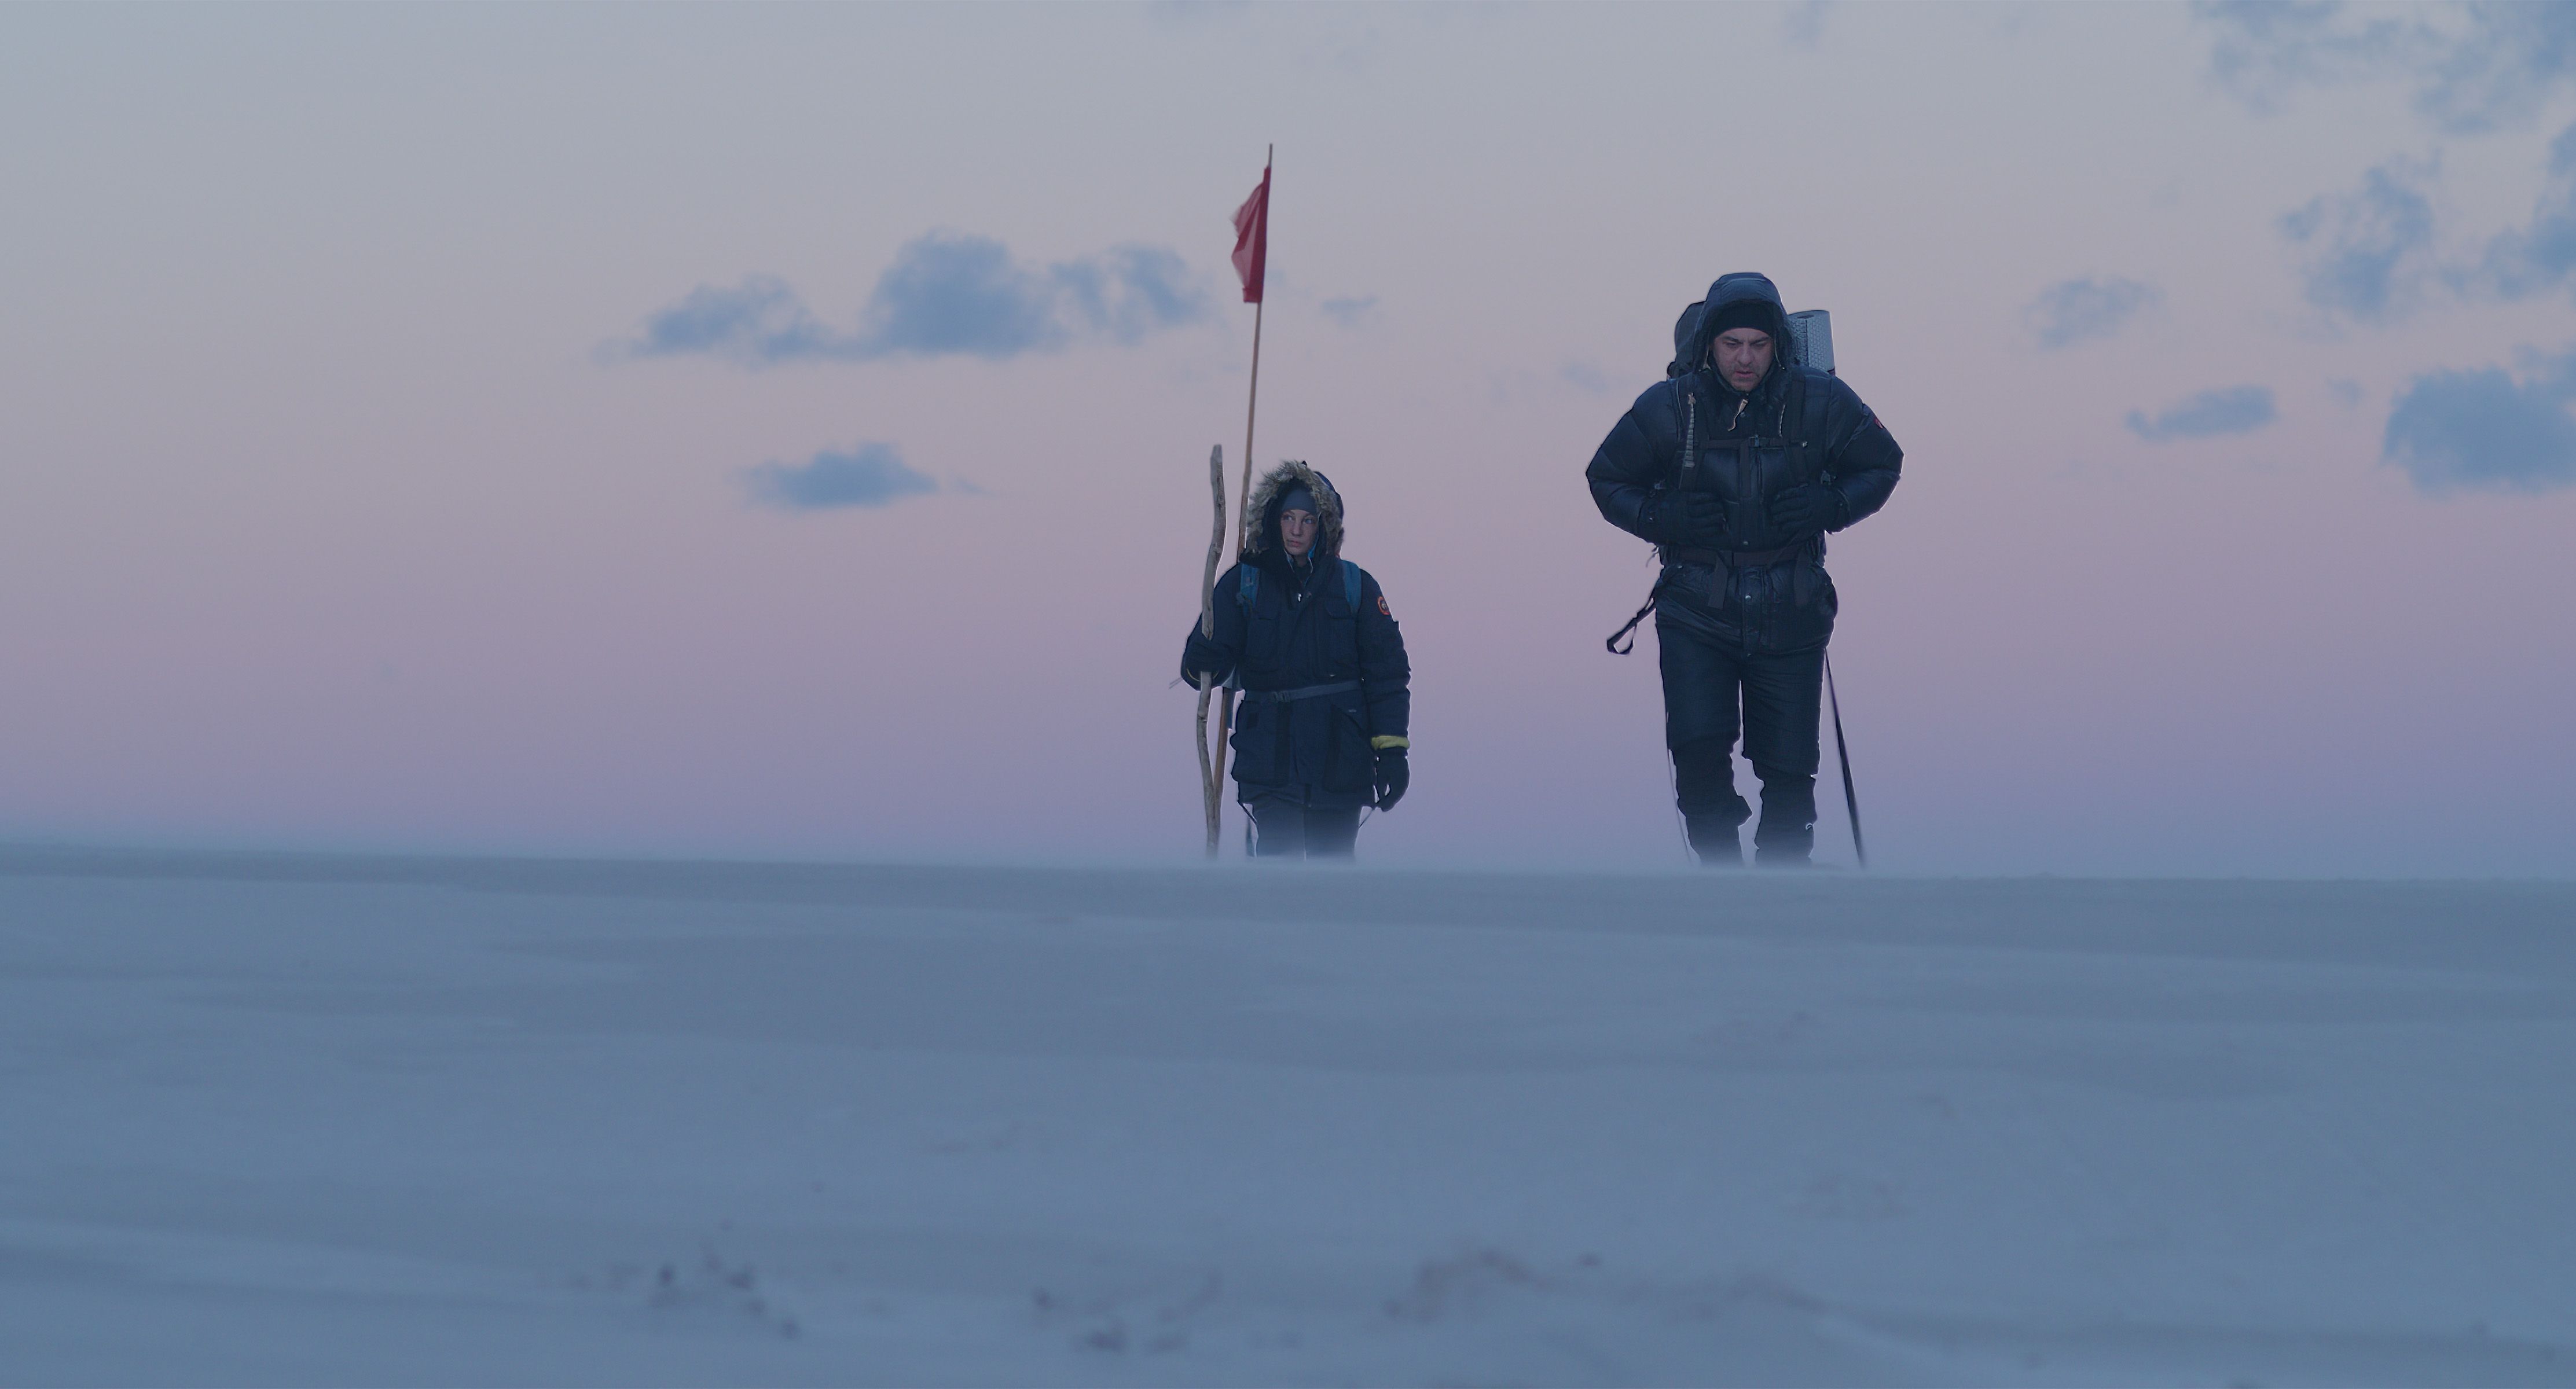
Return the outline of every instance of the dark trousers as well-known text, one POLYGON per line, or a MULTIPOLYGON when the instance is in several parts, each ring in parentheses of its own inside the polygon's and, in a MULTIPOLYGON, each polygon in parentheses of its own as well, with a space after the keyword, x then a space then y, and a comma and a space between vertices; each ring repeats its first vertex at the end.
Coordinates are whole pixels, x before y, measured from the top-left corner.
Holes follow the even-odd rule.
POLYGON ((1265 858, 1317 859, 1353 857, 1362 807, 1314 808, 1286 796, 1262 796, 1240 802, 1255 828, 1254 855, 1265 858))
POLYGON ((1735 831, 1753 812, 1735 788, 1731 752, 1741 730, 1745 756, 1761 783, 1762 807, 1754 838, 1759 862, 1804 863, 1812 850, 1824 646, 1782 654, 1746 654, 1739 648, 1722 646, 1678 624, 1659 621, 1657 630, 1667 723, 1667 745, 1673 756, 1677 800, 1692 847, 1707 862, 1741 862, 1735 831))

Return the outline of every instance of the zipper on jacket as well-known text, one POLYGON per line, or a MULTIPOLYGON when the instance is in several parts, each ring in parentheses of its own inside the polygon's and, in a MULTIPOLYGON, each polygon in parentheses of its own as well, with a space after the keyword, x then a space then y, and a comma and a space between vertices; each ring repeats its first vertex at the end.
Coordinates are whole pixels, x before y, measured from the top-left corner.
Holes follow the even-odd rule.
MULTIPOLYGON (((1746 510, 1749 530, 1752 510, 1765 505, 1765 500, 1756 494, 1758 471, 1755 457, 1758 436, 1753 440, 1741 442, 1737 448, 1739 492, 1746 510)), ((1739 534, 1736 538, 1741 542, 1749 537, 1739 534)), ((1763 523, 1767 528, 1767 506, 1763 523)))
MULTIPOLYGON (((1756 457, 1759 436, 1740 445, 1737 452, 1740 494, 1748 513, 1755 507, 1764 507, 1763 525, 1768 525, 1766 500, 1756 495, 1758 472, 1756 457)), ((1749 658, 1753 653, 1755 608, 1753 581, 1748 577, 1751 565, 1736 567, 1731 573, 1737 583, 1739 608, 1742 614, 1740 625, 1744 654, 1749 658)), ((1767 577, 1764 582, 1767 594, 1767 577)))

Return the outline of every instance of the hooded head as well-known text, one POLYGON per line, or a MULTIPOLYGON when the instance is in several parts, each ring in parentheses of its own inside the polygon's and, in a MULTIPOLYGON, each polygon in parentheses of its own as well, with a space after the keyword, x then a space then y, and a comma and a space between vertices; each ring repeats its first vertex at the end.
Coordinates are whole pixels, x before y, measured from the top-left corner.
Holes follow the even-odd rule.
POLYGON ((1719 333, 1731 327, 1752 327, 1769 335, 1773 343, 1773 374, 1787 361, 1789 347, 1787 315, 1780 293, 1766 275, 1736 271, 1722 276, 1712 284, 1705 299, 1685 309, 1675 328, 1675 359, 1667 368, 1668 378, 1698 370, 1708 364, 1711 344, 1719 333))
POLYGON ((1274 567, 1288 563, 1280 532, 1280 515, 1291 493, 1301 490, 1310 495, 1318 523, 1317 539, 1306 558, 1318 564, 1337 558, 1343 535, 1343 503, 1328 478, 1302 461, 1289 460, 1268 471, 1256 484, 1247 502, 1247 531, 1243 546, 1244 561, 1274 567))

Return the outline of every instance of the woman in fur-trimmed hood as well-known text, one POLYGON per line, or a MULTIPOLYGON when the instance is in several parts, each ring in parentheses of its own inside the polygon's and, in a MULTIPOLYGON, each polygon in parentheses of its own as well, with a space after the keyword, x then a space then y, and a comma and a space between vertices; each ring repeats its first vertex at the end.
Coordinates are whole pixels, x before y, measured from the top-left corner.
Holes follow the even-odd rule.
POLYGON ((1302 461, 1284 461, 1262 477, 1249 497, 1241 561, 1218 578, 1214 593, 1215 636, 1204 637, 1193 620, 1181 663, 1184 680, 1229 679, 1244 691, 1231 739, 1238 798, 1256 828, 1256 853, 1266 857, 1349 857, 1363 806, 1392 809, 1408 787, 1409 667, 1400 632, 1376 578, 1343 557, 1345 502, 1328 478, 1302 461))
POLYGON ((1246 508, 1246 532, 1241 549, 1242 557, 1275 569, 1283 567, 1286 559, 1280 532, 1281 507, 1290 492, 1302 490, 1314 503, 1309 509, 1319 529, 1311 559, 1321 562, 1339 558, 1344 521, 1342 500, 1327 478, 1300 460, 1284 460, 1255 483, 1246 508))

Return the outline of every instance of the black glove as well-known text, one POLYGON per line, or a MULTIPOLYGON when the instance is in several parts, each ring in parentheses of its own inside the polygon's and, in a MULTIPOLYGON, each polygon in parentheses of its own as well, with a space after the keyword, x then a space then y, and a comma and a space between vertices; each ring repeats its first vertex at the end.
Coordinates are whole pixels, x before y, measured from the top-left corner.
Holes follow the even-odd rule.
POLYGON ((1409 785, 1409 768, 1406 747, 1387 747, 1376 753, 1374 777, 1374 806, 1381 811, 1391 810, 1404 795, 1409 785))
POLYGON ((1193 629, 1187 640, 1181 666, 1181 674, 1184 681, 1196 687, 1201 685, 1200 676, 1205 675, 1210 683, 1222 680, 1232 669, 1233 661, 1220 644, 1193 629))
POLYGON ((1680 495, 1684 544, 1702 548, 1716 548, 1724 542, 1726 530, 1726 506, 1718 496, 1704 491, 1686 491, 1680 495))
POLYGON ((1678 528, 1682 512, 1674 503, 1676 499, 1661 492, 1650 492, 1640 504, 1637 520, 1637 532, 1650 541, 1659 545, 1681 543, 1678 528))
POLYGON ((1715 494, 1693 490, 1665 494, 1651 500, 1641 518, 1650 537, 1661 545, 1716 548, 1724 539, 1725 505, 1715 494))
POLYGON ((1792 486, 1772 496, 1767 503, 1768 516, 1773 529, 1780 534, 1793 537, 1805 537, 1831 528, 1841 522, 1846 510, 1842 494, 1819 483, 1811 482, 1792 486))

